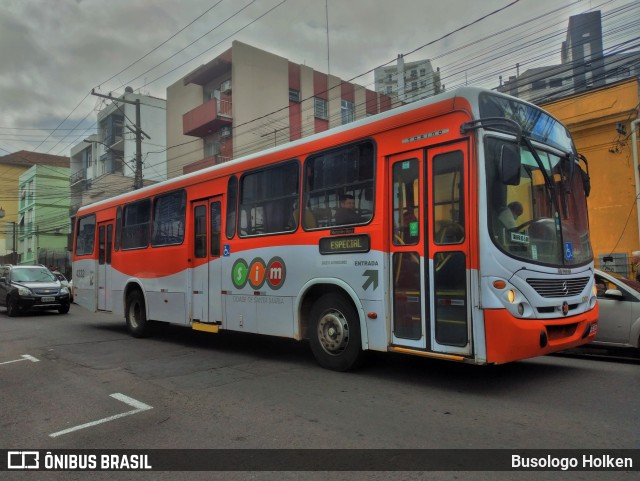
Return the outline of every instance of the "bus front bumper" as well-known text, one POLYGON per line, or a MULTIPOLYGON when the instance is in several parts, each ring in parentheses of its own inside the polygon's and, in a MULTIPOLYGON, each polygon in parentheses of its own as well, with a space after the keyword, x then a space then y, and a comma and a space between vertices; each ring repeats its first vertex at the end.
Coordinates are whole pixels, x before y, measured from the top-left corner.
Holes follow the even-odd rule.
POLYGON ((543 319, 520 319, 513 316, 505 309, 487 309, 484 316, 487 354, 487 364, 499 364, 548 354, 582 345, 592 341, 596 337, 598 314, 598 308, 597 303, 594 308, 584 313, 555 320, 543 319))

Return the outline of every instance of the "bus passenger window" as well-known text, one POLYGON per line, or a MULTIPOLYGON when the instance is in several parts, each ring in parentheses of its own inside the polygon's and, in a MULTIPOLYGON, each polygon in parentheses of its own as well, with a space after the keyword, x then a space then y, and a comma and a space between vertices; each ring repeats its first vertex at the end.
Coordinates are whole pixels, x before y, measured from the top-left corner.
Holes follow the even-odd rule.
POLYGON ((234 237, 236 230, 236 215, 237 193, 238 182, 236 176, 229 177, 227 192, 228 197, 227 198, 226 225, 226 236, 229 240, 234 237))
POLYGON ((90 215, 80 219, 78 222, 76 237, 76 255, 85 255, 93 253, 95 241, 95 231, 96 219, 95 215, 90 215))
POLYGON ((123 250, 127 249, 146 248, 149 243, 151 208, 151 203, 150 199, 144 199, 126 205, 123 212, 123 222, 121 246, 123 250))
POLYGON ((152 246, 156 247, 160 246, 175 245, 181 244, 184 239, 184 230, 186 210, 186 191, 181 190, 167 194, 158 196, 154 200, 152 232, 152 246))
POLYGON ((374 144, 370 140, 309 156, 305 163, 305 179, 303 203, 312 214, 302 218, 304 229, 324 228, 343 225, 362 225, 371 221, 374 207, 374 179, 375 163, 374 144))
POLYGON ((294 211, 299 202, 299 165, 297 161, 289 161, 269 168, 248 172, 240 179, 240 237, 245 236, 291 232, 297 228, 297 223, 292 225, 291 220, 294 215, 294 211))

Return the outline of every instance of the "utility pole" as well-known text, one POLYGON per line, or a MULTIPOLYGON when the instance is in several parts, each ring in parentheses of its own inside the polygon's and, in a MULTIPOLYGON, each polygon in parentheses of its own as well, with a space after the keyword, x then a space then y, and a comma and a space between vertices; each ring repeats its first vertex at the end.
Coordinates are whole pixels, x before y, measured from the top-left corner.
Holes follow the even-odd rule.
POLYGON ((128 125, 126 126, 135 134, 136 142, 136 157, 135 162, 134 189, 138 189, 143 186, 142 163, 142 138, 143 134, 147 139, 151 138, 141 129, 140 122, 140 102, 139 98, 134 101, 124 99, 124 95, 122 98, 117 98, 110 95, 106 95, 95 93, 95 89, 92 89, 91 94, 99 97, 108 99, 116 102, 120 102, 135 105, 136 118, 135 123, 136 121, 135 129, 128 125))

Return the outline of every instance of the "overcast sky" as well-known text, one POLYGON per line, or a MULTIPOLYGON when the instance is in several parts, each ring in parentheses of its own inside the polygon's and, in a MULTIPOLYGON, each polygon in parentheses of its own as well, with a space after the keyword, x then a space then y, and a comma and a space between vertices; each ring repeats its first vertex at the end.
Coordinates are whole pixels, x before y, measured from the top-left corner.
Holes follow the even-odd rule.
MULTIPOLYGON (((500 74, 505 78, 516 73, 515 63, 521 63, 520 72, 534 66, 558 64, 569 16, 595 9, 614 13, 631 4, 640 4, 637 0, 445 0, 325 0, 309 0, 0 0, 0 156, 22 149, 67 156, 71 147, 89 134, 101 102, 89 93, 93 87, 103 93, 122 94, 125 86, 165 99, 167 86, 229 48, 235 39, 325 72, 348 80, 425 45, 404 60, 432 59, 433 68, 440 67, 443 82, 448 89, 465 82, 491 88, 498 84, 500 74), (327 11, 329 45, 327 50, 327 11)), ((638 28, 629 28, 628 15, 640 16, 638 7, 602 21, 606 48, 638 35, 638 28), (615 35, 606 33, 608 24, 611 30, 624 30, 615 35)), ((368 74, 353 81, 372 88, 373 75, 368 74)))

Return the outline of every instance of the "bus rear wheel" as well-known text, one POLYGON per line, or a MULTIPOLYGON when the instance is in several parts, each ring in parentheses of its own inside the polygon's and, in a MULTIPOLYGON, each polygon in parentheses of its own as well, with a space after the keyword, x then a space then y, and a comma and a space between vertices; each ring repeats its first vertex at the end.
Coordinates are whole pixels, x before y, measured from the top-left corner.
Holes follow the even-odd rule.
POLYGON ((317 361, 322 367, 337 371, 345 371, 357 368, 362 363, 364 356, 361 346, 360 324, 355 307, 340 294, 330 293, 321 297, 313 306, 310 313, 312 329, 310 339, 311 349, 317 361))
POLYGON ((142 292, 134 290, 127 296, 125 313, 126 321, 128 329, 133 336, 139 338, 147 336, 149 333, 149 323, 146 317, 146 310, 144 298, 142 292))

